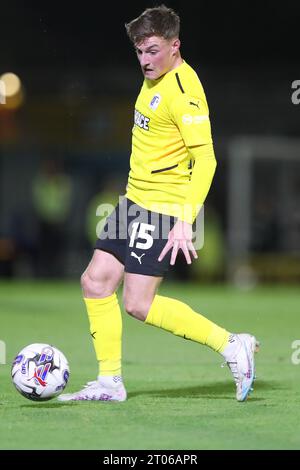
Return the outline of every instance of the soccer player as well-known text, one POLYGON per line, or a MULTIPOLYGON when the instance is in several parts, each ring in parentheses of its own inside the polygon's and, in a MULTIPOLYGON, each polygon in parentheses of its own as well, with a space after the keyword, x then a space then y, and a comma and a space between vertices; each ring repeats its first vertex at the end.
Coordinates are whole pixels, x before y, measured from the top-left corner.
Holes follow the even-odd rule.
POLYGON ((223 356, 231 371, 236 385, 236 399, 241 402, 246 399, 252 387, 255 371, 254 354, 257 343, 255 337, 249 334, 234 334, 215 324, 179 300, 162 296, 157 294, 158 287, 170 265, 174 265, 178 250, 182 250, 188 265, 197 255, 193 242, 193 223, 208 193, 216 167, 207 102, 202 86, 196 73, 181 57, 179 36, 180 22, 179 17, 172 9, 162 6, 147 9, 137 18, 126 24, 127 33, 134 46, 144 77, 143 85, 136 101, 129 175, 126 195, 109 218, 103 232, 97 241, 92 259, 81 279, 84 298, 90 323, 90 329, 99 366, 98 380, 89 383, 79 392, 58 396, 60 401, 79 400, 126 401, 126 393, 121 374, 121 346, 122 324, 121 313, 116 293, 119 284, 123 281, 124 307, 129 314, 148 325, 152 325, 182 337, 210 347, 223 356), (165 238, 163 228, 170 224, 165 238))

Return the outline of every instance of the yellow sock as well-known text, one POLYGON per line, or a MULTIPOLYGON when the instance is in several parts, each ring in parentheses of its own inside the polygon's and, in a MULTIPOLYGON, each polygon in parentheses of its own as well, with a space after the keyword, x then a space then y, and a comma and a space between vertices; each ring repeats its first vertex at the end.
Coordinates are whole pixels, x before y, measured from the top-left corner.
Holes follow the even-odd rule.
POLYGON ((175 299, 156 295, 147 316, 145 322, 152 325, 166 330, 178 336, 201 343, 210 347, 215 351, 222 352, 228 341, 230 333, 194 311, 187 305, 175 299))
POLYGON ((106 298, 98 299, 84 298, 88 314, 90 325, 90 330, 92 337, 97 359, 99 363, 99 375, 108 376, 121 375, 121 348, 122 322, 121 313, 116 293, 106 298))

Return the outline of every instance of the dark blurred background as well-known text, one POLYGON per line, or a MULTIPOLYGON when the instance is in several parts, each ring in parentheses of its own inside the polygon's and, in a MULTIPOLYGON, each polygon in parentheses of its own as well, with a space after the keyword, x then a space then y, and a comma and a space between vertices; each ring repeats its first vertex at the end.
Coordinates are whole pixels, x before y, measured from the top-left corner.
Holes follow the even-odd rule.
MULTIPOLYGON (((134 104, 143 80, 133 49, 127 38, 124 24, 140 14, 146 7, 157 6, 160 2, 145 1, 121 3, 87 2, 77 4, 69 2, 20 2, 12 0, 1 5, 0 51, 0 276, 11 278, 46 278, 53 277, 78 278, 92 254, 96 228, 101 218, 96 211, 99 204, 106 202, 114 204, 125 189, 129 163, 134 104)), ((175 271, 169 276, 207 281, 230 281, 242 288, 248 288, 259 282, 298 282, 300 278, 300 107, 297 89, 300 85, 299 35, 300 7, 299 2, 274 3, 270 1, 252 2, 201 2, 165 1, 166 5, 175 9, 181 17, 182 56, 197 71, 205 89, 209 105, 218 167, 205 207, 205 244, 198 260, 188 272, 180 259, 175 271)))

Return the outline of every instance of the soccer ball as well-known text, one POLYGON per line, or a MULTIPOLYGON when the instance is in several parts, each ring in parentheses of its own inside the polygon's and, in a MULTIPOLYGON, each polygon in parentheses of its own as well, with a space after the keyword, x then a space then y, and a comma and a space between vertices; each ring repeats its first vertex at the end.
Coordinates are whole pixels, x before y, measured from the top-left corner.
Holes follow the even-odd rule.
POLYGON ((31 400, 38 401, 44 401, 49 400, 60 394, 66 386, 69 378, 69 367, 68 362, 64 354, 52 345, 38 343, 27 346, 18 353, 13 362, 11 371, 12 381, 17 390, 25 397, 31 400))

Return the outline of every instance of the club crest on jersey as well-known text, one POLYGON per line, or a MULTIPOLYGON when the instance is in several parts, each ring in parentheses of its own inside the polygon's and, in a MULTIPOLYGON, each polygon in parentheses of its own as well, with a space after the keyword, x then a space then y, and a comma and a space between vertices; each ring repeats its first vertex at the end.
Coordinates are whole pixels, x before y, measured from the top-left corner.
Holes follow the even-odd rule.
POLYGON ((161 100, 161 96, 159 94, 155 94, 150 103, 150 107, 152 110, 156 110, 161 100))

